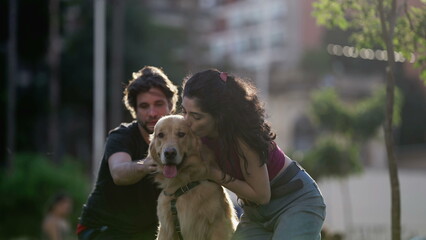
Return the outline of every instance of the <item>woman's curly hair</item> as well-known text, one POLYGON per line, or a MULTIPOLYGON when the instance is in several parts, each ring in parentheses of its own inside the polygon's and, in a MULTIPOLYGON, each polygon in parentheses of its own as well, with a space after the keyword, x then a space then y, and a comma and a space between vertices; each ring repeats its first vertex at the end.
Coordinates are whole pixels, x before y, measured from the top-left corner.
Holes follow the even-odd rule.
MULTIPOLYGON (((184 79, 182 97, 194 99, 202 111, 211 114, 215 120, 215 123, 218 130, 220 147, 222 156, 219 161, 221 167, 231 165, 231 168, 240 167, 239 163, 231 161, 230 164, 226 164, 222 161, 229 161, 235 153, 244 159, 244 163, 246 172, 248 163, 241 151, 237 140, 241 140, 258 154, 260 158, 260 166, 267 163, 268 155, 272 142, 276 135, 272 131, 270 126, 265 119, 265 111, 261 103, 258 98, 256 90, 252 83, 241 78, 230 75, 221 75, 221 72, 215 69, 210 69, 195 74, 184 79)), ((233 168, 229 170, 235 172, 233 168)))

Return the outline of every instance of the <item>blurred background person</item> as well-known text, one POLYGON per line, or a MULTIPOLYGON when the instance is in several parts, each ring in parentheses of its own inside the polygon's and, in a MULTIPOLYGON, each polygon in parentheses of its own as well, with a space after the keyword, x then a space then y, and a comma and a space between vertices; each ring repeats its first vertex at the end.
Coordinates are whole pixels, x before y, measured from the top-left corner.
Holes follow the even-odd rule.
POLYGON ((43 220, 42 225, 42 239, 47 240, 57 240, 74 239, 70 236, 72 236, 68 217, 69 217, 73 207, 73 201, 69 195, 63 193, 59 193, 52 198, 49 203, 46 214, 43 220))

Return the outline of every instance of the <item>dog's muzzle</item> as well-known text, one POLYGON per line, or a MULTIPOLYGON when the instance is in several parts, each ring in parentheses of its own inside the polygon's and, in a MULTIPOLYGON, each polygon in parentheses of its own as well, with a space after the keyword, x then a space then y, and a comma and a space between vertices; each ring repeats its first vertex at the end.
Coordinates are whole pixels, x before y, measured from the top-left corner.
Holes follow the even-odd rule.
POLYGON ((173 147, 167 147, 164 151, 164 155, 166 163, 173 163, 177 164, 176 163, 177 150, 173 147))
POLYGON ((177 159, 179 155, 176 148, 174 147, 166 147, 163 152, 163 161, 162 161, 164 165, 163 168, 163 175, 168 178, 172 178, 176 177, 178 169, 177 168, 180 163, 181 163, 181 159, 177 159))

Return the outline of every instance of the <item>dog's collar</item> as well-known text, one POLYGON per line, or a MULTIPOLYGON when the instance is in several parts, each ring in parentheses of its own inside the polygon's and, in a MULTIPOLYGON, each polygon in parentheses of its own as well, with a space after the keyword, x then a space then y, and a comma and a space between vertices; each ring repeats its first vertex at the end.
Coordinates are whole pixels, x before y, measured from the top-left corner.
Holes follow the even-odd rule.
POLYGON ((181 187, 172 194, 167 194, 163 189, 163 193, 167 196, 169 196, 173 197, 170 203, 171 208, 171 212, 174 219, 175 230, 178 235, 179 240, 183 240, 181 229, 176 206, 177 198, 182 195, 189 191, 200 184, 200 181, 193 181, 182 187, 181 187))
POLYGON ((191 182, 186 185, 181 187, 174 192, 173 194, 169 194, 164 191, 163 190, 164 195, 168 196, 172 196, 176 198, 182 195, 200 184, 200 181, 193 181, 195 182, 191 182))

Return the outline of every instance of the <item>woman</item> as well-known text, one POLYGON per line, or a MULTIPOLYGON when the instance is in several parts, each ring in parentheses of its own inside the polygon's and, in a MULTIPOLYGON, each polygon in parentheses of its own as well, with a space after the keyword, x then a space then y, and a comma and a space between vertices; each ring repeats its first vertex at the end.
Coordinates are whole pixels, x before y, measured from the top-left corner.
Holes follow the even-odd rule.
POLYGON ((68 218, 72 210, 73 204, 71 197, 63 193, 59 193, 52 198, 47 209, 47 212, 43 220, 42 229, 43 239, 50 240, 60 240, 71 239, 72 234, 71 232, 69 223, 67 218, 68 218))
POLYGON ((321 194, 314 180, 282 151, 274 142, 275 136, 270 126, 265 120, 265 112, 256 94, 256 90, 251 83, 217 70, 213 69, 197 73, 183 81, 182 107, 185 118, 192 131, 201 138, 203 143, 213 150, 216 156, 216 161, 212 166, 209 178, 234 192, 241 200, 244 212, 233 239, 252 239, 309 240, 320 239, 320 233, 325 216, 325 205, 321 194))

